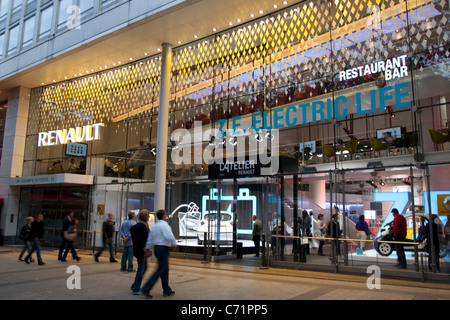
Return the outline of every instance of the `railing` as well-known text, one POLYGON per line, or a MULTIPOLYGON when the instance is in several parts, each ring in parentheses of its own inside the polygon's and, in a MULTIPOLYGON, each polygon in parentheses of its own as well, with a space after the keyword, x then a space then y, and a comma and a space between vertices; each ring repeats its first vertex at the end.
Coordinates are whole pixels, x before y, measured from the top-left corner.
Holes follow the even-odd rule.
MULTIPOLYGON (((325 237, 303 236, 291 236, 275 235, 271 235, 271 237, 276 239, 276 247, 279 248, 279 239, 299 239, 297 255, 298 254, 302 255, 303 245, 310 245, 302 242, 305 241, 313 240, 326 241, 331 241, 332 245, 331 256, 331 263, 337 268, 338 262, 339 264, 338 257, 340 255, 344 255, 344 264, 348 264, 348 257, 345 256, 350 253, 344 249, 342 254, 336 255, 336 251, 332 246, 340 246, 340 242, 347 242, 346 245, 349 243, 355 242, 359 243, 363 242, 370 243, 374 244, 374 250, 375 248, 375 244, 382 243, 401 244, 403 245, 414 246, 414 252, 419 252, 418 248, 419 242, 409 241, 399 241, 377 240, 373 239, 369 240, 359 239, 345 238, 325 237)), ((415 269, 418 273, 422 269, 422 280, 424 276, 423 255, 421 255, 422 262, 421 264, 422 268, 419 268, 419 257, 416 253, 414 263, 415 269)), ((270 263, 270 250, 268 250, 266 259, 270 263)), ((300 262, 306 262, 306 258, 300 256, 300 262)), ((440 257, 435 257, 438 259, 440 257)))

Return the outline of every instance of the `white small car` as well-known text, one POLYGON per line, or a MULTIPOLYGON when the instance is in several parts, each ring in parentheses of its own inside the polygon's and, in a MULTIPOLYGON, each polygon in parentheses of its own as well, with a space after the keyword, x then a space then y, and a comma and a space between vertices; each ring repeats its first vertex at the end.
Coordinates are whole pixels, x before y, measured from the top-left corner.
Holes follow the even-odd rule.
POLYGON ((191 238, 195 238, 197 235, 197 229, 199 225, 200 221, 201 214, 198 207, 195 203, 192 202, 188 204, 183 204, 177 207, 169 216, 169 218, 173 218, 173 217, 177 211, 178 213, 179 233, 179 237, 191 238), (184 211, 180 210, 184 208, 184 211))
POLYGON ((232 242, 233 238, 233 216, 232 212, 228 211, 220 211, 220 218, 216 211, 210 211, 205 214, 198 227, 198 237, 197 235, 198 244, 202 244, 205 240, 205 232, 206 234, 206 239, 210 239, 214 243, 228 243, 232 242), (217 223, 219 217, 219 226, 217 223))

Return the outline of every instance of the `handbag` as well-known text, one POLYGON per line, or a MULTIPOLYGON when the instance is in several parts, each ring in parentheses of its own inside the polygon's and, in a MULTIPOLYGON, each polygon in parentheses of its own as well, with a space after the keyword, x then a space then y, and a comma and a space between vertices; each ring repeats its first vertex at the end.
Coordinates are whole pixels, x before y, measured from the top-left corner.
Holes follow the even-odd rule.
POLYGON ((64 239, 68 241, 73 241, 75 240, 77 236, 75 232, 73 233, 69 233, 66 231, 64 231, 64 239))

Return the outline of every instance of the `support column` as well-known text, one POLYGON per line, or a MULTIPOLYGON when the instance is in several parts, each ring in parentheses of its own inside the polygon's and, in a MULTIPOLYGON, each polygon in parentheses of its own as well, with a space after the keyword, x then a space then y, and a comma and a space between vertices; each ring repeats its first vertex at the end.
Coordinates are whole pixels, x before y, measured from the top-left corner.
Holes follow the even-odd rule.
POLYGON ((18 221, 19 213, 20 187, 9 187, 10 179, 16 177, 22 177, 23 171, 24 158, 26 137, 30 98, 30 89, 21 87, 18 87, 11 90, 8 99, 8 103, 3 144, 3 149, 1 157, 0 176, 0 196, 4 201, 0 217, 0 236, 5 244, 11 244, 15 242, 17 226, 18 223, 25 223, 22 221, 18 221))
POLYGON ((157 146, 155 181, 155 187, 154 210, 155 214, 159 210, 165 208, 166 171, 167 163, 168 132, 169 114, 170 90, 170 83, 172 59, 172 45, 165 43, 162 46, 162 59, 161 70, 160 93, 158 117, 157 146))

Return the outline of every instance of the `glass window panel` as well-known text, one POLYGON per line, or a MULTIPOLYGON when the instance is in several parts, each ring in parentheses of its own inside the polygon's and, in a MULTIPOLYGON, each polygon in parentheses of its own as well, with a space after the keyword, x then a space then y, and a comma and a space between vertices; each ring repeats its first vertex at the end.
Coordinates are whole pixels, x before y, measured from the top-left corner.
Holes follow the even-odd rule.
POLYGON ((0 60, 3 57, 4 49, 5 34, 0 34, 0 60))
POLYGON ((41 14, 40 27, 39 34, 39 38, 41 38, 49 35, 51 31, 51 26, 53 10, 53 6, 50 6, 42 11, 41 14))
POLYGON ((94 0, 81 0, 79 1, 80 13, 82 14, 88 11, 93 9, 94 5, 94 0))
POLYGON ((67 22, 69 18, 72 13, 68 13, 68 9, 72 4, 72 0, 60 0, 59 3, 58 25, 58 30, 59 30, 66 27, 67 26, 67 22))
POLYGON ((8 55, 11 54, 17 50, 18 41, 19 35, 19 25, 16 25, 18 26, 11 28, 9 32, 8 51, 8 55))
POLYGON ((34 30, 35 20, 35 16, 33 16, 25 21, 24 24, 23 39, 22 43, 22 47, 32 44, 34 36, 34 30))
POLYGON ((0 0, 0 19, 4 17, 7 13, 9 10, 9 6, 11 2, 10 0, 0 0))

